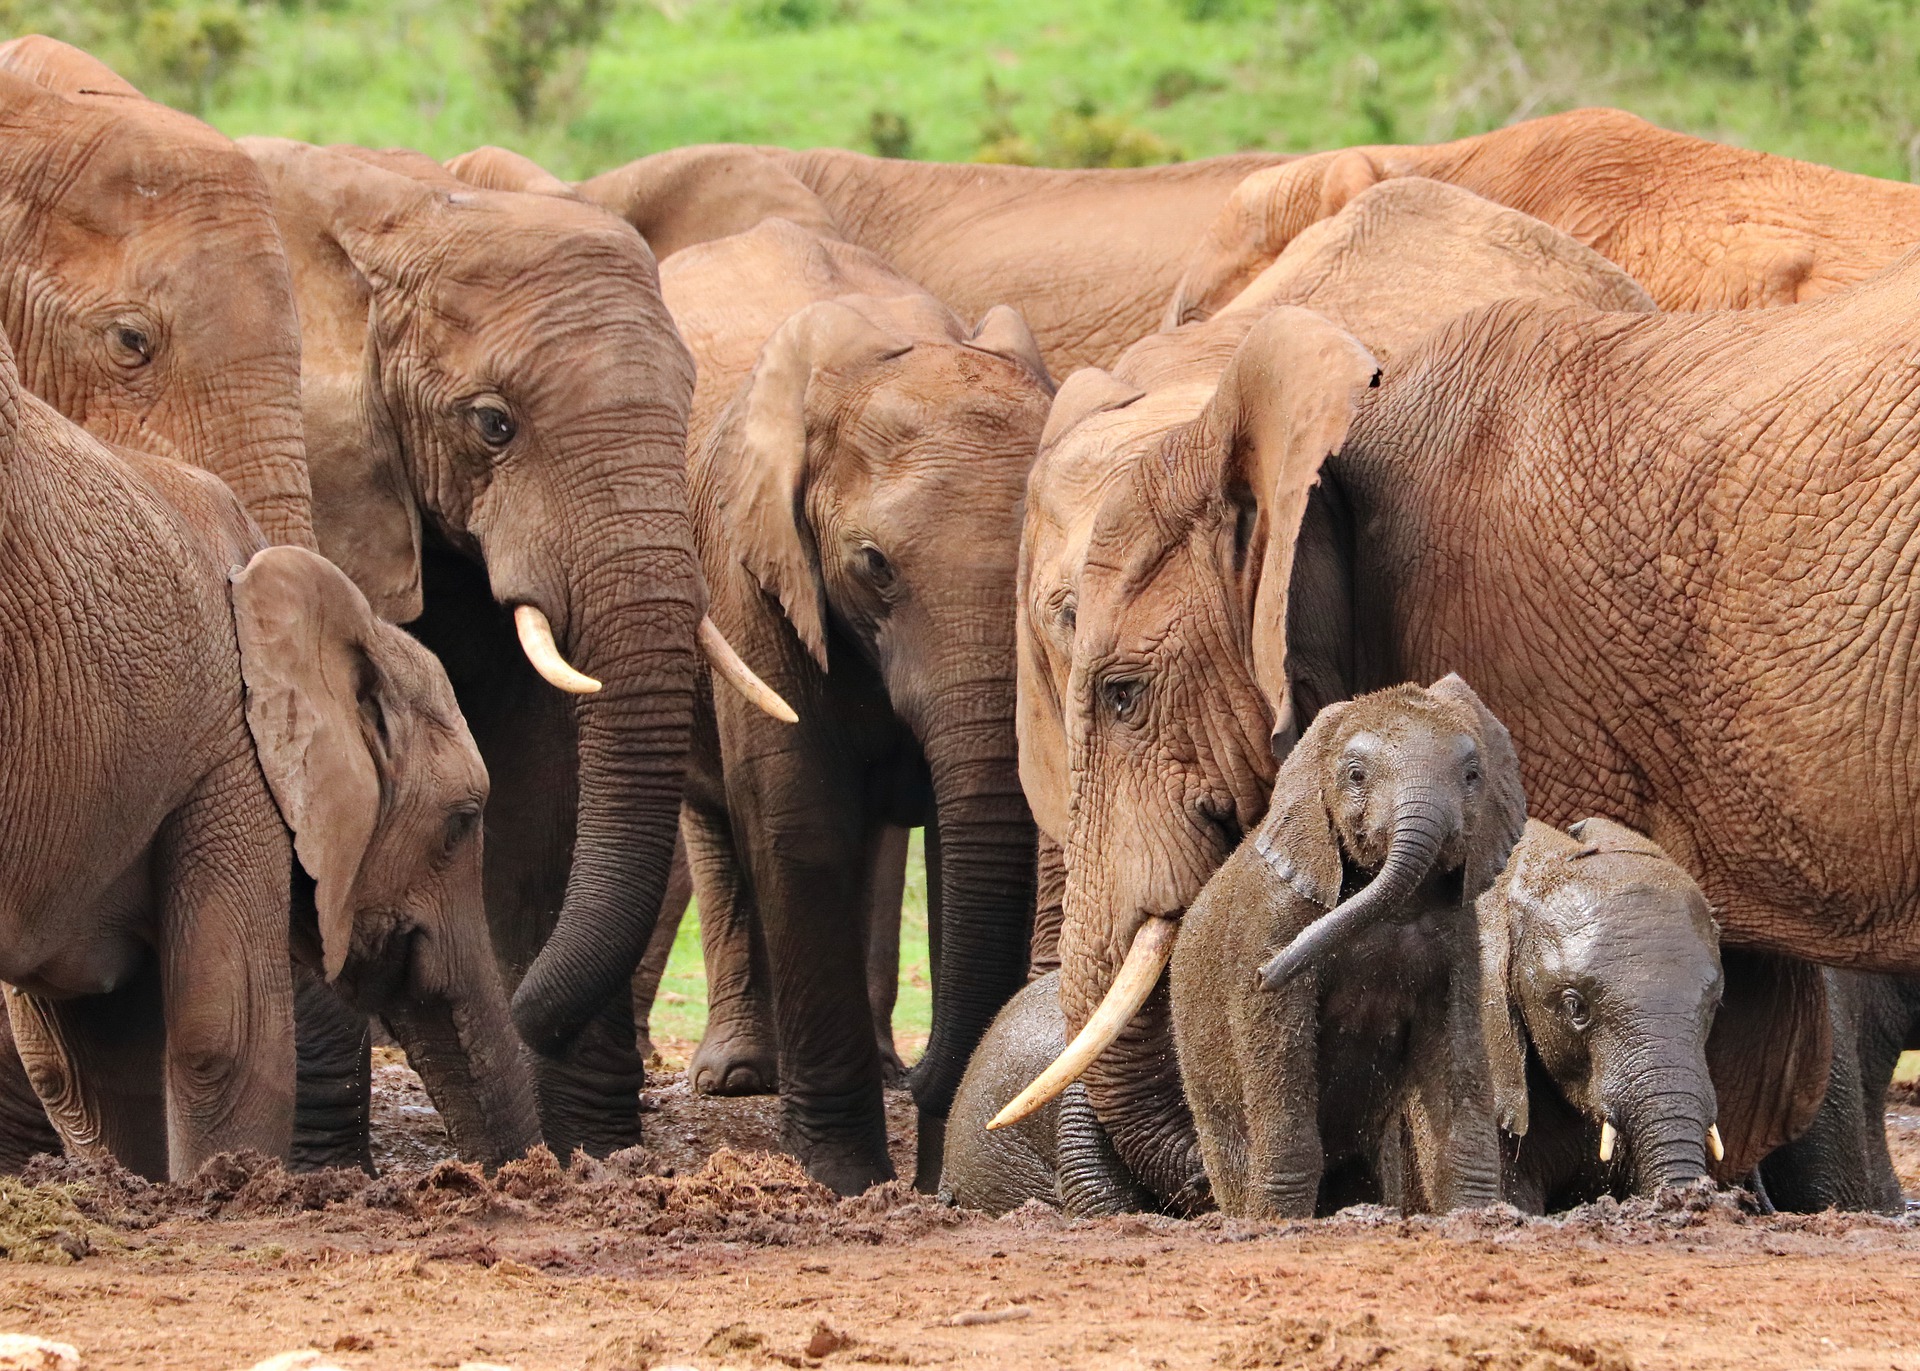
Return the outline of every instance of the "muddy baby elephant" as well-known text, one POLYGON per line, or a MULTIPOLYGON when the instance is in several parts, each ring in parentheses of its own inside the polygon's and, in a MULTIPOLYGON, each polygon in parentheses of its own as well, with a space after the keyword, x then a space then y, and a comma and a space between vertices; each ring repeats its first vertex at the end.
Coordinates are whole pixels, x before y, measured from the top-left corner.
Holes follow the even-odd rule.
POLYGON ((1611 1194, 1618 1198, 1704 1178, 1710 1150, 1718 1160, 1717 1097, 1708 1069, 1707 1046, 1723 985, 1717 930, 1704 895, 1689 875, 1643 834, 1603 818, 1588 818, 1564 831, 1531 821, 1497 882, 1479 899, 1484 1020, 1503 1154, 1504 1189, 1511 1204, 1531 1212, 1546 1212, 1611 1194))
POLYGON ((1171 1000, 1181 1072, 1215 1199, 1229 1216, 1303 1217, 1399 1193, 1409 1209, 1440 1211, 1498 1200, 1499 1158, 1479 1004, 1480 977, 1474 901, 1493 882, 1522 830, 1526 810, 1509 733, 1457 675, 1429 687, 1397 686, 1323 709, 1280 769, 1268 816, 1204 888, 1185 918, 1171 962, 1171 1000))
POLYGON ((1134 1180, 1111 1146, 1078 1081, 1068 1086, 1059 1097, 1012 1125, 989 1132, 988 1123, 1066 1050, 1066 1033, 1058 996, 1058 971, 1035 978, 1005 1005, 978 1045, 959 1084, 949 1118, 939 1192, 946 1202, 999 1215, 1035 1199, 1083 1217, 1152 1208, 1151 1198, 1134 1180))

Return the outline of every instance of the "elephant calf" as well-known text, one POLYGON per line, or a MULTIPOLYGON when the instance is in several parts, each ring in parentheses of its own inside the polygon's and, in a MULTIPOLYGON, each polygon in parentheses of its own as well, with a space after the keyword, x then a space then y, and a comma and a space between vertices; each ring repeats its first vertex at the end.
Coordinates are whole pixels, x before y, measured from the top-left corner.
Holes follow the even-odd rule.
POLYGON ((1208 1178, 1223 1212, 1247 1217, 1304 1217, 1400 1193, 1408 1208, 1438 1210, 1491 1203, 1498 1198, 1499 1158, 1480 1009, 1474 900, 1493 882, 1524 826, 1525 808, 1514 751, 1506 730, 1456 675, 1425 688, 1404 684, 1322 710, 1281 768, 1268 815, 1207 885, 1185 918, 1172 958, 1170 984, 1177 1052, 1208 1178))
POLYGON ((1484 1021, 1503 1153, 1504 1188, 1509 1202, 1532 1213, 1689 1182, 1707 1176, 1707 1150, 1720 1155, 1715 1089, 1708 1068, 1707 1045, 1723 986, 1717 931, 1704 895, 1689 875, 1648 838, 1608 819, 1588 818, 1563 831, 1530 821, 1499 880, 1479 900, 1484 1021))

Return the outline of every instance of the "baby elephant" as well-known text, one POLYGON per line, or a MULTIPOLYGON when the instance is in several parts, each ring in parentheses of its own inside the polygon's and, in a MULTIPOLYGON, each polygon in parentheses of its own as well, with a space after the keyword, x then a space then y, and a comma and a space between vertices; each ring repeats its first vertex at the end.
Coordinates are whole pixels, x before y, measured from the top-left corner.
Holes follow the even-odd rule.
POLYGON ((1281 768, 1266 819, 1207 885, 1186 917, 1172 960, 1171 993, 1180 1066, 1215 1196, 1226 1214, 1244 1216, 1304 1216, 1397 1195, 1408 1208, 1440 1211, 1499 1199, 1499 1157, 1480 1014, 1479 962, 1474 903, 1502 868, 1525 823, 1524 800, 1510 736, 1462 680, 1451 674, 1431 687, 1400 686, 1329 707, 1317 717, 1281 768))
POLYGON ((1707 1175, 1708 1151, 1720 1156, 1716 1098, 1705 1051, 1723 987, 1718 938, 1707 900, 1690 876, 1648 838, 1611 820, 1590 817, 1564 831, 1531 821, 1500 879, 1479 901, 1485 1023, 1508 1198, 1518 1208, 1539 1212, 1691 1182, 1707 1175))

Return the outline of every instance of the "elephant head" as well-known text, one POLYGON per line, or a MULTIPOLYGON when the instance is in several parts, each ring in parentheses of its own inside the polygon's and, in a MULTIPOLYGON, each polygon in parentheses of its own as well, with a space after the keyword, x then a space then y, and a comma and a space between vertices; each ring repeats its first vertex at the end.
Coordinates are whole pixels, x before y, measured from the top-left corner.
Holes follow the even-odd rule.
POLYGON ((1528 1056, 1535 1058, 1568 1103, 1591 1125, 1601 1159, 1625 1168, 1639 1194, 1707 1176, 1709 1151, 1721 1151, 1706 1047, 1724 986, 1717 932, 1706 898, 1691 877, 1645 836, 1609 820, 1592 817, 1563 832, 1533 821, 1496 885, 1481 898, 1484 1016, 1499 1119, 1507 1133, 1523 1138, 1529 1127, 1528 1056))
POLYGON ((1193 1204, 1204 1181, 1178 1080, 1164 991, 1156 991, 1177 918, 1264 810, 1274 771, 1271 738, 1291 739, 1283 625, 1292 550, 1309 489, 1325 455, 1337 448, 1378 367, 1364 348, 1318 314, 1284 307, 1263 315, 1240 314, 1143 341, 1110 374, 1084 370, 1063 385, 1050 418, 1023 552, 1021 762, 1042 825, 1062 825, 1067 867, 1060 946, 1062 1010, 1076 1043, 1061 1065, 1068 1077, 1085 1067, 1089 1098, 1127 1164, 1165 1203, 1193 1204), (1091 518, 1041 523, 1063 484, 1105 493, 1091 518), (1050 541, 1085 544, 1077 559, 1050 541), (1059 699, 1058 717, 1035 700, 1059 699))
POLYGON ((1419 890, 1439 880, 1451 903, 1472 902, 1493 883, 1522 831, 1526 816, 1517 758, 1506 729, 1456 674, 1425 688, 1402 684, 1323 709, 1283 767, 1272 799, 1271 818, 1253 844, 1294 888, 1327 910, 1259 970, 1267 987, 1276 988, 1379 923, 1397 918, 1419 890), (1364 883, 1343 900, 1340 895, 1364 876, 1364 883))
POLYGON ((531 1071, 513 1028, 489 937, 482 891, 482 820, 488 777, 438 661, 406 633, 377 619, 361 592, 328 561, 300 548, 263 550, 233 576, 233 599, 250 729, 273 796, 293 835, 295 855, 312 884, 312 919, 295 916, 294 955, 323 970, 361 1010, 381 1016, 418 1070, 461 1155, 494 1165, 521 1155, 538 1140, 531 1071))
POLYGON ((215 473, 233 489, 270 541, 314 546, 299 403, 300 345, 291 278, 260 170, 230 140, 190 117, 146 99, 97 60, 51 39, 32 35, 0 45, 0 261, 7 263, 0 319, 19 351, 23 384, 98 436, 134 449, 167 455, 215 473))
MULTIPOLYGON (((514 993, 514 1017, 529 1044, 559 1054, 598 1009, 622 990, 648 939, 669 870, 691 713, 695 647, 704 596, 686 507, 685 443, 693 364, 662 303, 652 253, 628 224, 572 198, 475 189, 426 161, 274 140, 246 140, 272 189, 301 299, 304 404, 321 546, 361 586, 382 616, 403 621, 421 612, 421 530, 483 568, 494 600, 510 609, 529 658, 548 681, 575 693, 579 797, 572 866, 558 921, 514 993)), ((718 636, 702 630, 698 639, 732 668, 718 636)))

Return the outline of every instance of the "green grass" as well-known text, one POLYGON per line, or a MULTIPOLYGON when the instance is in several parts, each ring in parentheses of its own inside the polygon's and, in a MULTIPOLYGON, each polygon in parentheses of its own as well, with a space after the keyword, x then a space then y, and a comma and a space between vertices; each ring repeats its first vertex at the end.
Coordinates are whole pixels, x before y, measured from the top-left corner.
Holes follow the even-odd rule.
POLYGON ((487 140, 515 146, 571 177, 667 147, 714 140, 905 147, 915 156, 963 160, 989 149, 1058 163, 1198 156, 1251 147, 1302 150, 1362 141, 1443 139, 1576 103, 1618 103, 1671 126, 1884 175, 1905 177, 1920 156, 1920 8, 1911 0, 1004 0, 615 0, 599 42, 557 65, 540 118, 522 126, 479 55, 480 0, 0 0, 0 19, 90 44, 154 93, 191 105, 227 132, 416 147, 442 158, 487 140))
MULTIPOLYGON (((902 913, 900 979, 893 1023, 897 1047, 906 1062, 916 1061, 931 1028, 931 976, 927 937, 927 899, 922 829, 912 832, 902 913)), ((704 1031, 706 1012, 706 977, 702 961, 697 906, 691 906, 678 932, 651 1019, 651 1030, 658 1050, 669 1061, 679 1064, 704 1031)))

